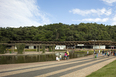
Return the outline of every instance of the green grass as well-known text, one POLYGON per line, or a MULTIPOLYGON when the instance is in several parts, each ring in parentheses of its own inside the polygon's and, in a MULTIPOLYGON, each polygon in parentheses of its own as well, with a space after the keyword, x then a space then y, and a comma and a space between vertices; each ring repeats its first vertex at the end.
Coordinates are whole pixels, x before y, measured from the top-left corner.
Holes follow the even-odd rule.
POLYGON ((116 77, 116 60, 107 65, 95 72, 94 72, 91 74, 85 77, 116 77))
POLYGON ((80 51, 74 51, 77 52, 82 52, 87 53, 87 51, 89 51, 89 53, 93 53, 95 51, 91 50, 78 50, 80 51))

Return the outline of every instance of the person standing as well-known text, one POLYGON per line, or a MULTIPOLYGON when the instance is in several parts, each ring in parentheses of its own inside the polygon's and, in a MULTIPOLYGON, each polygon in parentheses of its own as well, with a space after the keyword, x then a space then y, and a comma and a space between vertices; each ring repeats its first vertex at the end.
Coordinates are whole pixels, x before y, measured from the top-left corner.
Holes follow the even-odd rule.
POLYGON ((67 57, 67 53, 65 52, 64 57, 65 61, 67 57))
POLYGON ((62 55, 60 53, 59 57, 61 61, 62 58, 62 55))
POLYGON ((89 53, 89 51, 87 51, 87 56, 89 53))
POLYGON ((116 57, 116 52, 114 53, 115 55, 116 57))
POLYGON ((67 59, 69 59, 69 52, 67 50, 66 54, 67 52, 67 59))

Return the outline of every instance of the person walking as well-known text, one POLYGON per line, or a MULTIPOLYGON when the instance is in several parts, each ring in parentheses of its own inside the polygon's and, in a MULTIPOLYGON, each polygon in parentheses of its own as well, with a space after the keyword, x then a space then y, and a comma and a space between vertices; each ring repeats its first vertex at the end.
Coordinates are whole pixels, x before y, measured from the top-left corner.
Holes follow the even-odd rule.
POLYGON ((102 52, 103 58, 105 54, 104 53, 104 49, 102 52))
POLYGON ((108 51, 107 53, 109 58, 110 52, 108 51))
POLYGON ((97 58, 98 56, 98 51, 96 54, 97 58))
POLYGON ((106 50, 105 52, 105 57, 106 55, 106 50))
POLYGON ((114 57, 115 55, 115 50, 114 52, 114 57))

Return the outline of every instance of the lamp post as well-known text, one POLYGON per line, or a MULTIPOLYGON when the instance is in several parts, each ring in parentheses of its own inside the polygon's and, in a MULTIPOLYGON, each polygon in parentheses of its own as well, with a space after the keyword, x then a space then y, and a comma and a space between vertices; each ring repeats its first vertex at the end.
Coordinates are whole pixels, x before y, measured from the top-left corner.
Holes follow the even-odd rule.
POLYGON ((94 29, 94 31, 94 54, 95 52, 95 45, 96 33, 94 29))
POLYGON ((95 53, 95 38, 94 40, 94 55, 95 53))

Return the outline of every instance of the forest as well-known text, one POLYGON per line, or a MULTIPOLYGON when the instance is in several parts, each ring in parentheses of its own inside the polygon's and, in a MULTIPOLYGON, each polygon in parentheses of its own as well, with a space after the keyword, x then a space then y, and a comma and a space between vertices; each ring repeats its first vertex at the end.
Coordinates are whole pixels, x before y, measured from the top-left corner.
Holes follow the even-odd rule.
POLYGON ((50 24, 36 27, 34 26, 28 26, 16 28, 8 27, 0 27, 0 42, 17 41, 80 41, 97 40, 107 40, 116 41, 116 25, 112 26, 110 25, 106 25, 94 23, 81 23, 77 25, 78 24, 71 24, 71 25, 60 23, 53 23, 55 24, 50 24))

